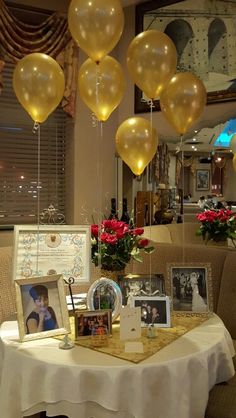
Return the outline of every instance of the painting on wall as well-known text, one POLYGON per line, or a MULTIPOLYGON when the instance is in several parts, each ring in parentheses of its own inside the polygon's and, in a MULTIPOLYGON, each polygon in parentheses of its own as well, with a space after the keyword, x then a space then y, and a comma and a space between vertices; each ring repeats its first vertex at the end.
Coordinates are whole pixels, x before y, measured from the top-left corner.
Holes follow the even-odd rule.
MULTIPOLYGON (((177 64, 177 72, 192 72, 203 81, 207 91, 207 102, 211 103, 234 100, 236 99, 236 61, 235 57, 236 45, 235 21, 236 13, 236 1, 229 2, 225 0, 197 0, 161 0, 159 1, 149 1, 137 6, 136 11, 136 34, 148 30, 155 29, 163 32, 171 38, 176 47, 178 59, 177 64)), ((135 96, 135 113, 150 111, 150 107, 141 91, 136 87, 135 96)), ((160 110, 158 98, 156 97, 154 110, 160 110)))
POLYGON ((210 188, 210 170, 202 169, 198 169, 200 170, 196 170, 196 190, 199 191, 208 191, 210 188))

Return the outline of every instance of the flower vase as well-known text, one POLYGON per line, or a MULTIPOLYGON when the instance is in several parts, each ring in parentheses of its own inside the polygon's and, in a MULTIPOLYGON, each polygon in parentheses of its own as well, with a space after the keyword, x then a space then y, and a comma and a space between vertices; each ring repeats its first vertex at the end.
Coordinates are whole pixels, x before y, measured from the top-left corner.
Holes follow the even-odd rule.
POLYGON ((112 280, 116 282, 117 284, 118 282, 118 278, 119 276, 123 276, 124 274, 124 270, 118 270, 120 271, 114 270, 116 271, 101 269, 101 277, 104 277, 112 280))

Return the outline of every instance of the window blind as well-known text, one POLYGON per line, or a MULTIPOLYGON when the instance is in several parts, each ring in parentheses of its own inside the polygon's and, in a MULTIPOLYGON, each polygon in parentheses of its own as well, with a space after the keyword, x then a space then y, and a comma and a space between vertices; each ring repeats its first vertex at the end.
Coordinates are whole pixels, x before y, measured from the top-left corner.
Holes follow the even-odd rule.
POLYGON ((63 110, 59 108, 50 115, 47 121, 40 126, 40 161, 38 165, 38 132, 33 133, 33 121, 19 103, 15 95, 12 84, 14 64, 7 62, 3 72, 3 79, 4 87, 0 96, 0 224, 6 224, 37 223, 38 213, 52 204, 61 212, 65 213, 65 162, 66 140, 66 128, 68 117, 63 110), (37 170, 40 169, 40 177, 37 170))

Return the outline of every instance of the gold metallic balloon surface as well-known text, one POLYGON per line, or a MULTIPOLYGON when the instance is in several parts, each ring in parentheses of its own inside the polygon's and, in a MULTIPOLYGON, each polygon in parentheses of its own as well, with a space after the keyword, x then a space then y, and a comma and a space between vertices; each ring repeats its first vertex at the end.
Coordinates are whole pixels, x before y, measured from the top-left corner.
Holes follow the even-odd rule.
POLYGON ((56 108, 62 99, 65 88, 65 83, 64 74, 59 64, 54 59, 47 55, 42 53, 33 53, 26 56, 18 62, 15 68, 13 76, 13 87, 18 100, 23 107, 29 114, 34 121, 40 123, 44 122, 47 118, 56 108))
POLYGON ((72 0, 68 12, 68 22, 70 31, 72 36, 79 46, 93 61, 98 62, 113 49, 119 40, 123 30, 124 24, 124 15, 120 0, 72 0))
POLYGON ((165 86, 174 74, 176 70, 177 60, 177 54, 175 46, 171 39, 163 32, 156 30, 148 30, 141 33, 132 40, 128 48, 127 55, 127 64, 130 75, 135 84, 143 91, 148 98, 152 99, 159 98, 160 94, 163 90, 165 86))
POLYGON ((140 175, 155 155, 157 149, 158 141, 156 130, 152 128, 149 121, 141 117, 134 117, 126 120, 120 125, 116 133, 116 149, 118 153, 122 159, 130 168, 135 175, 140 175))
POLYGON ((113 58, 109 56, 105 56, 98 65, 89 58, 82 65, 79 72, 78 83, 80 96, 84 102, 92 111, 100 121, 106 121, 115 108, 118 106, 122 99, 125 87, 125 81, 121 65, 113 58))
POLYGON ((234 134, 231 139, 230 144, 230 148, 235 155, 236 153, 236 134, 234 134))
POLYGON ((206 104, 207 95, 205 87, 201 80, 199 79, 193 74, 189 72, 183 73, 176 73, 162 93, 160 99, 160 105, 163 113, 178 133, 182 135, 186 133, 202 113, 206 104))

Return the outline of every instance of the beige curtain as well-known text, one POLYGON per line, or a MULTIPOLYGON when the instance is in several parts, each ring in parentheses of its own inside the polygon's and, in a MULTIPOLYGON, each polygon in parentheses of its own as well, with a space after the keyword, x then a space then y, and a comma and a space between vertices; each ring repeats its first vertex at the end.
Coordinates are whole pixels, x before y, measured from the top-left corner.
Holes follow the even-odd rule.
POLYGON ((176 183, 178 186, 180 179, 182 166, 185 168, 190 167, 190 170, 193 175, 195 175, 196 171, 196 164, 195 160, 193 156, 182 159, 181 157, 177 156, 176 159, 176 183))
POLYGON ((72 39, 68 28, 67 19, 58 13, 55 13, 48 17, 41 23, 37 25, 30 25, 23 22, 16 18, 2 0, 0 0, 0 43, 1 47, 0 68, 0 91, 3 86, 1 75, 4 65, 6 59, 16 62, 21 59, 26 55, 35 52, 39 52, 47 54, 58 60, 64 71, 66 80, 66 87, 64 97, 62 101, 62 106, 66 112, 73 116, 75 112, 76 86, 77 82, 78 61, 77 57, 78 49, 72 39))

